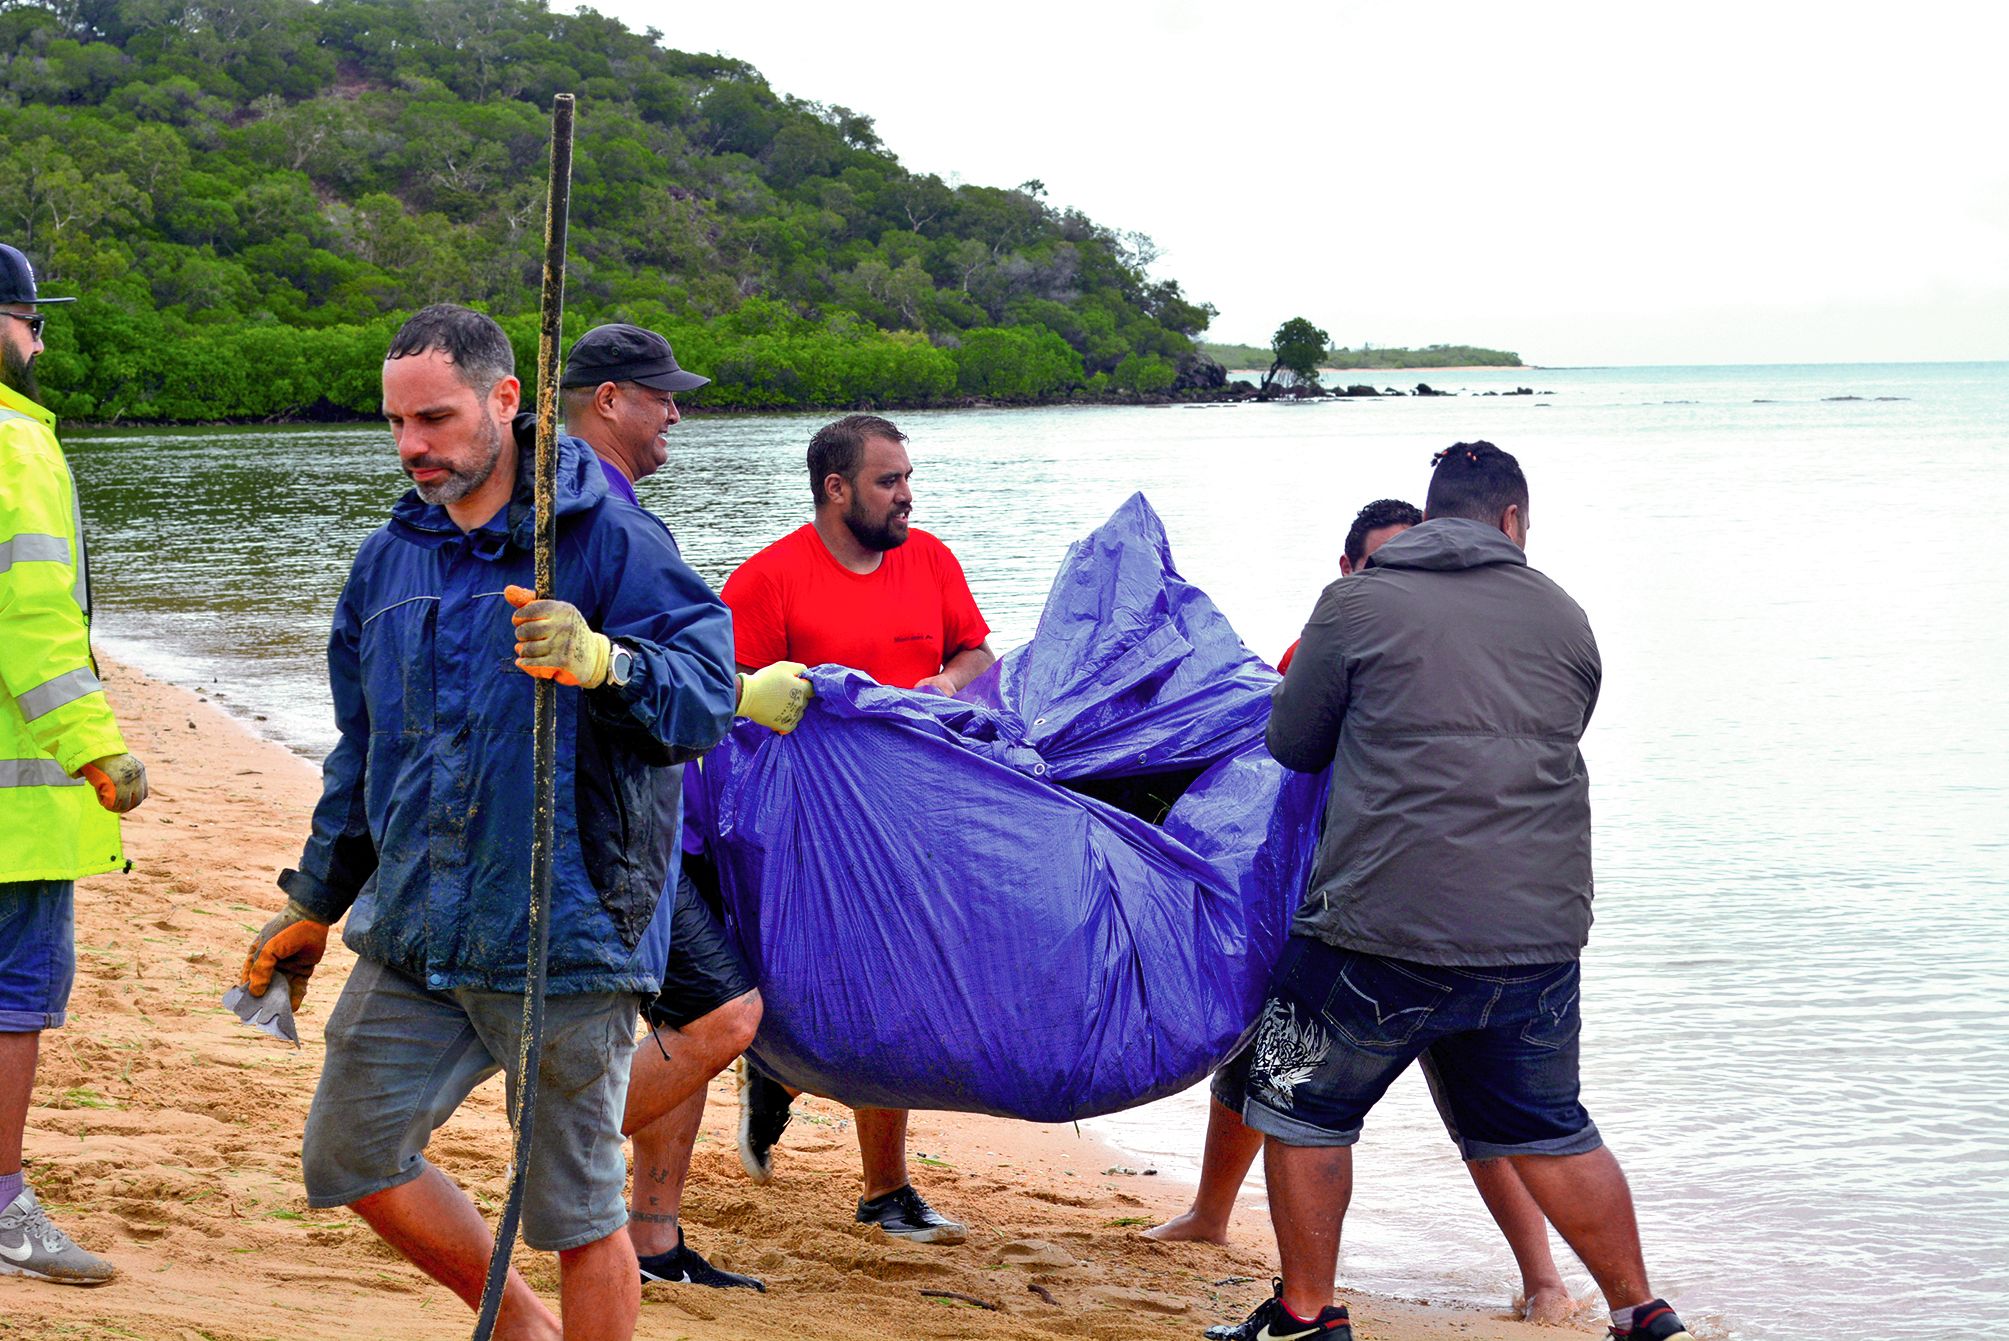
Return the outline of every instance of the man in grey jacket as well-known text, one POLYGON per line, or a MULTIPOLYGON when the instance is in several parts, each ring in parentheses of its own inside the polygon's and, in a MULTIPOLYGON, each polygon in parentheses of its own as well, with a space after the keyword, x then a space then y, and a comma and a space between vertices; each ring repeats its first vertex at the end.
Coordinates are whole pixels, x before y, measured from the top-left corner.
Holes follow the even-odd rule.
POLYGON ((1578 958, 1590 927, 1592 887, 1588 779, 1578 745, 1598 695, 1601 663, 1585 614, 1555 583, 1527 565, 1528 486, 1513 456, 1485 442, 1456 445, 1437 456, 1422 523, 1381 546, 1362 575, 1333 583, 1321 596, 1274 702, 1267 743, 1276 760, 1297 771, 1333 768, 1332 789, 1313 878, 1272 981, 1255 1043, 1244 1121, 1266 1134, 1266 1172, 1282 1272, 1281 1289, 1242 1325, 1249 1341, 1352 1340, 1346 1309, 1331 1304, 1340 1230, 1351 1189, 1351 1151, 1365 1115, 1397 1075, 1429 1047, 1467 1160, 1510 1159, 1537 1203, 1596 1278, 1612 1311, 1612 1336, 1653 1341, 1688 1337, 1674 1312, 1650 1293, 1625 1177, 1578 1100, 1578 958))

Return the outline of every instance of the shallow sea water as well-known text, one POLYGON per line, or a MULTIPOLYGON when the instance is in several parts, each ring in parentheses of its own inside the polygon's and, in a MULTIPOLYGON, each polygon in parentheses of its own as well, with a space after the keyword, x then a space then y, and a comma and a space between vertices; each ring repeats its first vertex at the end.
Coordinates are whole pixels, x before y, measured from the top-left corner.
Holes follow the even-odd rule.
MULTIPOLYGON (((1655 1286, 1712 1335, 1744 1339, 2009 1337, 2009 840, 2009 723, 2008 364, 1379 373, 1382 384, 1464 388, 1457 398, 1282 405, 933 412, 898 416, 917 462, 915 519, 960 555, 1001 650, 1028 637, 1063 547, 1140 489, 1164 516, 1181 570, 1215 597, 1251 648, 1273 659, 1294 636, 1335 562, 1352 511, 1376 496, 1421 497, 1434 449, 1483 436, 1520 455, 1533 489, 1530 558, 1586 606, 1603 648, 1606 688, 1586 743, 1597 823, 1598 920, 1585 961, 1585 1099, 1634 1183, 1655 1286), (1521 384, 1552 395, 1482 397, 1521 384)), ((384 429, 342 428, 95 432, 67 438, 89 521, 103 646, 153 672, 220 697, 259 729, 317 757, 333 739, 320 660, 328 614, 352 553, 402 487, 384 429)), ((1368 1123, 1344 1245, 1343 1286, 1497 1306, 1513 1295, 1514 1266, 1442 1135, 1419 1080, 1404 1078, 1368 1123)), ((673 431, 669 466, 640 490, 709 581, 809 514, 801 447, 822 416, 696 417, 673 431)), ((1177 1177, 1197 1161, 1206 1100, 1199 1091, 1096 1123, 1100 1132, 1177 1177)))

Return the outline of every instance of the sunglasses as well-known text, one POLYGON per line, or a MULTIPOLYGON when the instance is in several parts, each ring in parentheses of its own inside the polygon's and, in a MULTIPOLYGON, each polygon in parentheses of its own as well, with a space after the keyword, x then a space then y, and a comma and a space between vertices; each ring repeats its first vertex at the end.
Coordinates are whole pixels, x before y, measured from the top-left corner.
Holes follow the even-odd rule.
POLYGON ((27 315, 11 312, 5 312, 0 314, 12 317, 27 324, 32 338, 40 339, 47 320, 46 316, 42 314, 27 315))

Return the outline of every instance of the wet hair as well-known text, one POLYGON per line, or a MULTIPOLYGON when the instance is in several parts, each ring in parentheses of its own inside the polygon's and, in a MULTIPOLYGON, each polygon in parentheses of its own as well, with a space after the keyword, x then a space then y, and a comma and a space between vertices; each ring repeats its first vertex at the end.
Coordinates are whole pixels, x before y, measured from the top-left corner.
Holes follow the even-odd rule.
POLYGON ((1529 502, 1528 485, 1515 457, 1486 441, 1458 443, 1436 454, 1424 511, 1429 518, 1460 517, 1496 526, 1509 506, 1517 506, 1525 519, 1529 502))
POLYGON ((1363 562, 1366 538, 1371 532, 1391 526, 1410 527, 1421 523, 1423 515, 1414 505, 1398 499, 1380 499, 1365 505, 1357 514, 1345 538, 1344 553, 1352 566, 1357 569, 1363 562))
POLYGON ((812 437, 807 450, 807 461, 813 500, 819 504, 825 502, 824 481, 830 474, 837 474, 849 481, 854 479, 861 465, 865 442, 876 437, 904 444, 908 438, 889 420, 870 414, 852 414, 825 426, 812 437))
POLYGON ((438 350, 447 355, 461 380, 484 397, 502 379, 514 375, 514 352, 502 328, 490 317, 459 305, 432 304, 411 315, 395 335, 386 354, 386 362, 438 350))

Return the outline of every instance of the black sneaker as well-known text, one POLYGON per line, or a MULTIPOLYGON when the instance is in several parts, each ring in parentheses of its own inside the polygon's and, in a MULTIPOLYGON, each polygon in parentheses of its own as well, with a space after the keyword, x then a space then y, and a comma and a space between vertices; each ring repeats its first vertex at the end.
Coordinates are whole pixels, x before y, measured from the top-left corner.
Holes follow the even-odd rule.
POLYGON ((965 1242, 968 1227, 936 1213, 911 1185, 907 1184, 892 1192, 870 1200, 860 1200, 855 1214, 858 1222, 878 1225, 886 1234, 925 1244, 953 1245, 965 1242))
POLYGON ((1309 1322, 1298 1319, 1287 1310, 1282 1301, 1282 1280, 1277 1278, 1273 1283, 1273 1296, 1256 1307, 1241 1324, 1216 1326, 1207 1329, 1205 1335, 1214 1341, 1354 1341, 1348 1311, 1343 1305, 1330 1305, 1324 1308, 1317 1319, 1309 1322))
MULTIPOLYGON (((1263 1306, 1259 1306, 1244 1322, 1217 1324, 1206 1328, 1203 1334, 1205 1341, 1241 1341, 1247 1334, 1245 1330, 1250 1322, 1255 1320, 1263 1306)), ((1283 1282, 1281 1276, 1272 1278, 1272 1299, 1281 1299, 1283 1282)))
POLYGON ((1635 1307, 1632 1329, 1621 1333, 1614 1327, 1608 1335, 1627 1341, 1694 1341, 1670 1306, 1663 1300, 1655 1299, 1635 1307))
POLYGON ((755 1184, 764 1186, 773 1176, 772 1151, 792 1118, 791 1097, 786 1088, 757 1071, 742 1057, 736 1064, 736 1085, 740 1102, 740 1114, 737 1137, 738 1150, 744 1169, 755 1184))
POLYGON ((658 1255, 638 1257, 642 1285, 654 1282, 698 1285, 714 1288, 745 1288, 764 1293, 764 1283, 755 1277, 731 1272, 715 1267, 685 1243, 683 1233, 680 1226, 676 1249, 658 1255))

